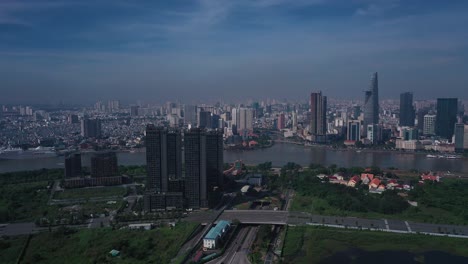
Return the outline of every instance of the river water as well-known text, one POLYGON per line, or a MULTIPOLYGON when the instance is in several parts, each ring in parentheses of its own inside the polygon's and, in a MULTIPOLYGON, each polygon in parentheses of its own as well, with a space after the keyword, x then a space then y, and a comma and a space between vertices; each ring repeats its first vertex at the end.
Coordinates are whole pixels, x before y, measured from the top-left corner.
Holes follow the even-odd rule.
MULTIPOLYGON (((265 149, 244 151, 224 151, 224 158, 225 162, 232 162, 236 160, 241 160, 248 164, 256 164, 264 162, 271 161, 274 166, 281 166, 288 162, 294 162, 306 167, 311 163, 326 165, 336 164, 340 167, 349 167, 358 166, 362 167, 371 166, 377 166, 382 168, 395 167, 401 169, 411 169, 441 171, 461 172, 468 173, 468 159, 449 159, 427 158, 425 154, 418 154, 395 152, 391 151, 383 152, 362 152, 358 153, 352 150, 337 150, 321 147, 306 147, 299 145, 281 143, 277 143, 273 147, 265 149)), ((64 156, 53 157, 16 160, 0 160, 0 173, 5 172, 29 170, 34 170, 44 168, 64 168, 64 156)), ((141 165, 145 164, 145 152, 137 152, 133 153, 123 152, 118 154, 119 165, 141 165)), ((83 166, 89 166, 89 158, 91 154, 83 153, 83 166)))

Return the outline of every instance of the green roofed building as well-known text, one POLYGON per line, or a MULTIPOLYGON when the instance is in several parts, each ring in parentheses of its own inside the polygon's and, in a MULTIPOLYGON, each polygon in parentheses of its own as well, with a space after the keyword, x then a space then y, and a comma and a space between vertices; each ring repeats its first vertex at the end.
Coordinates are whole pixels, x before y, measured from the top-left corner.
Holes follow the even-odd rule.
POLYGON ((219 246, 219 242, 222 241, 222 240, 229 229, 231 225, 231 222, 229 221, 224 220, 220 220, 215 227, 211 228, 210 230, 204 238, 203 240, 203 244, 204 248, 209 249, 214 249, 218 247, 219 246))

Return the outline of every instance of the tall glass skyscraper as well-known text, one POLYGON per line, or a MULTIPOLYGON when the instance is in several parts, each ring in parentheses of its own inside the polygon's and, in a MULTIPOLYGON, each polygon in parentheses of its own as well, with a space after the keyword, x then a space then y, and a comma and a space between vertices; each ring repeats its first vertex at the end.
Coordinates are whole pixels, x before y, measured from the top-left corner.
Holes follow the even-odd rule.
POLYGON ((372 76, 369 90, 365 91, 364 110, 364 117, 363 124, 364 128, 363 131, 366 132, 368 125, 373 124, 379 124, 379 108, 378 85, 378 74, 376 71, 372 76))
POLYGON ((311 115, 310 122, 310 132, 314 135, 325 135, 327 130, 326 116, 327 106, 327 96, 322 96, 321 92, 316 93, 311 93, 310 100, 310 111, 311 115))
POLYGON ((458 99, 456 98, 437 98, 437 107, 436 122, 435 129, 436 135, 446 139, 451 139, 454 134, 454 130, 457 119, 458 99))
POLYGON ((413 93, 409 92, 405 92, 405 93, 400 94, 400 111, 399 124, 400 126, 404 126, 413 127, 415 123, 415 110, 413 106, 413 93))

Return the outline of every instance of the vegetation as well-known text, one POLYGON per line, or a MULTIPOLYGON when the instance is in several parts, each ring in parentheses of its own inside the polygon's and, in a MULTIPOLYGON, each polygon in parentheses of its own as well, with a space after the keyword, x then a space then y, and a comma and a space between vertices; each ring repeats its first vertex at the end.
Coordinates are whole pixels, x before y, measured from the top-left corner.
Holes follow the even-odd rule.
POLYGON ((146 167, 145 165, 137 166, 139 165, 124 166, 120 165, 122 166, 119 166, 119 173, 122 175, 137 176, 146 175, 146 167))
POLYGON ((29 171, 9 172, 0 174, 0 185, 13 184, 22 183, 39 182, 50 181, 64 178, 64 173, 63 169, 39 169, 41 170, 29 171))
POLYGON ((196 224, 186 223, 178 223, 175 228, 164 227, 149 231, 131 230, 113 230, 105 228, 97 229, 83 229, 78 231, 66 228, 62 228, 50 233, 43 233, 33 236, 27 249, 22 263, 116 263, 170 263, 171 259, 176 255, 180 247, 196 226, 196 224), (120 257, 111 257, 109 253, 113 248, 120 251, 120 257))
POLYGON ((460 238, 436 237, 435 236, 407 234, 397 234, 384 232, 366 231, 361 231, 308 226, 306 227, 289 227, 286 235, 286 239, 283 250, 284 263, 316 263, 321 262, 339 252, 345 252, 354 249, 364 250, 366 252, 389 251, 402 251, 414 253, 418 259, 424 258, 423 253, 435 250, 445 252, 453 255, 468 257, 468 240, 460 238))
MULTIPOLYGON (((297 192, 292 204, 291 211, 304 211, 318 214, 375 218, 389 218, 411 220, 419 222, 455 224, 468 224, 468 210, 465 206, 468 202, 468 181, 451 179, 445 179, 440 183, 427 182, 423 185, 415 184, 415 189, 409 192, 409 200, 418 202, 418 207, 409 206, 405 198, 400 197, 397 192, 388 190, 380 194, 372 194, 367 191, 367 186, 363 185, 356 188, 350 188, 343 185, 322 183, 316 176, 321 173, 329 174, 337 172, 341 172, 349 175, 358 174, 365 170, 361 168, 338 168, 331 166, 327 168, 319 165, 311 164, 308 169, 301 171, 284 170, 280 178, 281 184, 290 184, 297 192)), ((371 172, 377 174, 384 174, 379 168, 371 168, 371 172)), ((388 175, 394 178, 399 177, 392 173, 388 175)))
POLYGON ((0 258, 1 262, 6 264, 13 263, 17 263, 17 261, 26 242, 27 237, 25 236, 20 236, 22 237, 17 237, 11 238, 7 237, 0 240, 0 258))
MULTIPOLYGON (((325 201, 328 205, 344 211, 365 212, 374 212, 384 214, 394 214, 402 212, 409 207, 408 203, 394 191, 386 191, 382 194, 371 194, 366 190, 367 186, 363 186, 357 190, 340 184, 324 184, 316 177, 310 174, 303 174, 294 181, 294 188, 302 197, 315 197, 325 201)), ((323 205, 316 204, 315 211, 322 213, 327 208, 323 205)), ((308 206, 307 199, 301 199, 296 206, 303 207, 308 206)))
POLYGON ((48 190, 49 183, 46 181, 40 181, 42 182, 24 183, 12 184, 4 185, 0 185, 0 222, 27 221, 33 220, 38 216, 47 215, 47 203, 49 196, 49 188, 48 190))
POLYGON ((274 235, 273 230, 274 226, 262 225, 258 228, 258 232, 255 240, 252 246, 252 250, 250 254, 249 255, 251 262, 255 264, 258 263, 264 263, 264 259, 263 259, 267 252, 270 241, 274 238, 274 235))
POLYGON ((56 192, 53 199, 87 199, 95 197, 104 197, 117 196, 121 197, 127 193, 127 189, 119 186, 115 186, 111 187, 103 187, 87 188, 71 189, 67 189, 62 192, 56 192))

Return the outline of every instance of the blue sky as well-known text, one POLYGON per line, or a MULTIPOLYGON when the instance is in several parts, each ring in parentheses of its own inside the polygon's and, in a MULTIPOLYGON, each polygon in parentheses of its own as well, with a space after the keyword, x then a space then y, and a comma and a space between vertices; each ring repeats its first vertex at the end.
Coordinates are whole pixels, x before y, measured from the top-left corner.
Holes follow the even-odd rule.
POLYGON ((413 91, 416 99, 427 99, 444 96, 468 99, 468 1, 394 0, 199 0, 136 1, 112 0, 74 0, 64 1, 42 0, 0 0, 0 103, 55 102, 86 102, 116 98, 128 101, 141 100, 152 102, 176 101, 191 102, 238 101, 251 98, 303 99, 312 91, 321 90, 330 97, 360 99, 369 84, 370 73, 379 71, 381 98, 398 98, 399 92, 413 91))

